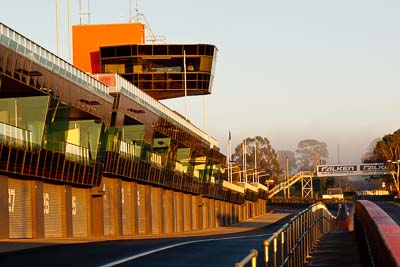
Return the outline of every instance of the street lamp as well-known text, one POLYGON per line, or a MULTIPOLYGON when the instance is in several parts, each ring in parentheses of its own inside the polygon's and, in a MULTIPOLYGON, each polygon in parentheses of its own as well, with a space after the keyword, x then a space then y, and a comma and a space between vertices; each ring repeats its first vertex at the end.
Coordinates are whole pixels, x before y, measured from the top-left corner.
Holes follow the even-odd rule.
POLYGON ((387 163, 392 163, 390 164, 396 165, 396 171, 391 171, 391 173, 394 183, 395 187, 397 191, 397 196, 400 197, 399 177, 400 175, 400 160, 394 160, 396 161, 391 160, 387 160, 387 163))

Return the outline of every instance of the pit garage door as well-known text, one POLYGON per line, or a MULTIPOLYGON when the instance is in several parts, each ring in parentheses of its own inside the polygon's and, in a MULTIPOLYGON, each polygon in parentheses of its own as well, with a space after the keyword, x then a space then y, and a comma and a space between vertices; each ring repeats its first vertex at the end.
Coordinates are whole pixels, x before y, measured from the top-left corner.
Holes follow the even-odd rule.
POLYGON ((171 233, 172 231, 173 220, 172 197, 172 193, 174 193, 170 190, 164 190, 166 189, 162 190, 162 208, 163 224, 162 222, 163 228, 163 233, 171 233))
POLYGON ((122 181, 121 184, 121 196, 122 218, 122 235, 132 235, 132 226, 133 212, 132 189, 131 184, 130 182, 122 181))
POLYGON ((87 221, 88 215, 88 209, 87 200, 86 189, 76 188, 72 188, 72 219, 73 233, 73 237, 87 237, 88 225, 88 219, 87 221))
POLYGON ((208 213, 209 221, 209 228, 215 228, 215 200, 213 199, 209 199, 209 215, 208 213))
POLYGON ((103 178, 104 187, 105 191, 105 195, 103 197, 103 209, 104 231, 104 235, 107 236, 114 235, 115 231, 114 230, 114 209, 115 211, 114 202, 114 195, 115 197, 114 188, 114 181, 113 179, 103 178))
POLYGON ((47 238, 58 238, 62 237, 62 199, 61 195, 62 191, 61 192, 62 187, 59 185, 46 184, 46 182, 43 186, 43 201, 44 223, 44 236, 47 238))
POLYGON ((30 181, 11 179, 11 177, 8 181, 8 191, 9 213, 9 238, 32 238, 32 215, 31 204, 32 198, 31 187, 31 183, 30 181))
POLYGON ((191 198, 192 212, 191 210, 192 222, 192 229, 194 230, 198 230, 198 219, 199 211, 201 210, 199 206, 198 200, 198 196, 196 196, 192 195, 191 198))
POLYGON ((202 198, 202 229, 208 229, 209 227, 209 223, 208 225, 209 219, 209 206, 208 199, 206 198, 202 198))
POLYGON ((178 192, 174 192, 174 207, 175 215, 174 213, 175 219, 174 217, 175 228, 175 232, 182 232, 183 212, 183 204, 182 197, 183 199, 182 193, 178 192))
POLYGON ((183 223, 184 231, 190 231, 191 229, 191 195, 187 194, 183 194, 183 223))
POLYGON ((160 202, 160 190, 159 188, 151 187, 151 219, 152 225, 151 223, 152 230, 151 228, 152 234, 159 234, 160 232, 160 202))
POLYGON ((138 234, 146 234, 146 186, 144 185, 138 184, 137 187, 137 213, 138 213, 137 217, 138 221, 137 220, 138 230, 138 234))

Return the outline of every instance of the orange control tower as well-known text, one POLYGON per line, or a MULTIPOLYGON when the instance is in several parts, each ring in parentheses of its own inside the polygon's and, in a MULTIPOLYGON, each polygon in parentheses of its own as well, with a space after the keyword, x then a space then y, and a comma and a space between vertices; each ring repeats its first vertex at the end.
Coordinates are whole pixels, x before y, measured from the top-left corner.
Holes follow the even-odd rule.
POLYGON ((103 24, 75 25, 72 27, 73 41, 73 65, 86 72, 93 73, 100 73, 100 57, 99 55, 100 47, 109 46, 135 44, 144 44, 144 25, 140 23, 128 23, 126 24, 103 24))
POLYGON ((211 93, 216 62, 217 49, 214 45, 206 44, 175 44, 155 43, 145 44, 145 25, 138 23, 128 23, 125 24, 81 25, 73 26, 73 64, 83 71, 94 74, 105 73, 115 73, 121 76, 149 95, 158 100, 194 95, 203 95, 211 93))

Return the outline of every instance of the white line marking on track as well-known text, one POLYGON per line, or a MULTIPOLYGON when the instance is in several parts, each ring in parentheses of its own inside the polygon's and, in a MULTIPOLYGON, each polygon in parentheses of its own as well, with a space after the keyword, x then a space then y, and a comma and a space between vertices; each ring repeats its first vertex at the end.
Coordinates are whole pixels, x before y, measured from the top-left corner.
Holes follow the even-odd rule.
POLYGON ((100 265, 99 267, 110 267, 114 266, 145 256, 172 248, 189 244, 205 242, 216 241, 225 240, 236 239, 249 238, 260 237, 270 235, 274 233, 264 233, 266 234, 252 235, 243 236, 231 237, 217 238, 205 239, 189 241, 175 244, 148 251, 137 254, 115 261, 109 263, 104 265, 100 265))

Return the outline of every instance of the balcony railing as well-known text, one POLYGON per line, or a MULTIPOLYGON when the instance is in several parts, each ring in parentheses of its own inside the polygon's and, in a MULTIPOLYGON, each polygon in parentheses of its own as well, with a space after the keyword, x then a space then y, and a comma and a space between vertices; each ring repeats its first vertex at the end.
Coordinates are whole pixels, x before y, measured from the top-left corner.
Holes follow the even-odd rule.
POLYGON ((115 75, 116 84, 115 89, 117 92, 121 92, 125 94, 142 105, 148 108, 155 113, 161 117, 169 121, 173 124, 191 133, 201 139, 204 143, 208 144, 211 148, 217 146, 217 141, 195 126, 181 116, 164 105, 139 89, 129 82, 116 74, 115 75))
POLYGON ((24 129, 7 124, 3 122, 0 122, 0 142, 7 145, 14 147, 19 148, 26 150, 31 150, 33 149, 32 138, 32 131, 24 129))
POLYGON ((113 102, 113 97, 108 94, 108 87, 84 72, 78 69, 71 64, 58 57, 49 51, 45 49, 28 39, 3 24, 0 23, 0 43, 35 62, 53 72, 80 86, 101 97, 109 102, 113 102))

